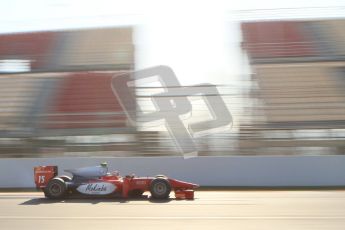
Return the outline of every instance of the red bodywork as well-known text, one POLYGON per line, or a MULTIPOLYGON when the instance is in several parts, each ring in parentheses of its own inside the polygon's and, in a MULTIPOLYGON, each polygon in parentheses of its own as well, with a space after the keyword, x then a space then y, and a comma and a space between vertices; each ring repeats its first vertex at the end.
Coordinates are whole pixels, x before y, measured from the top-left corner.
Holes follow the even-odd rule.
MULTIPOLYGON (((110 183, 115 185, 116 189, 113 193, 120 194, 122 198, 128 198, 132 191, 150 191, 150 186, 152 181, 157 178, 163 178, 167 180, 171 186, 171 190, 175 192, 175 197, 178 199, 194 199, 194 190, 199 187, 199 185, 178 180, 170 178, 163 176, 149 177, 145 177, 127 176, 123 177, 115 173, 108 173, 107 175, 96 178, 89 179, 87 183, 96 183, 103 182, 110 183)), ((43 190, 47 185, 51 179, 56 178, 58 171, 57 166, 39 166, 34 168, 34 175, 36 187, 43 190)), ((65 176, 57 177, 58 178, 62 178, 65 176)))
POLYGON ((50 180, 56 176, 57 176, 58 172, 58 167, 56 166, 36 166, 38 167, 34 167, 34 180, 37 188, 42 189, 47 185, 50 180))

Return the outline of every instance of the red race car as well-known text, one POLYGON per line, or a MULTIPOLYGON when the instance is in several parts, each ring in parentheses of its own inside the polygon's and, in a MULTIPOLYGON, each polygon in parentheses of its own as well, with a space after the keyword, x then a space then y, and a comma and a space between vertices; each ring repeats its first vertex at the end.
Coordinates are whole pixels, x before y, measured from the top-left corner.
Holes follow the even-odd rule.
POLYGON ((172 189, 173 190, 177 199, 194 199, 194 189, 198 188, 199 185, 169 178, 162 175, 158 175, 154 177, 138 177, 133 175, 121 177, 117 171, 110 173, 108 171, 107 163, 102 163, 101 165, 68 170, 64 170, 74 175, 72 177, 66 176, 58 176, 58 166, 40 166, 34 167, 34 176, 36 187, 44 192, 45 196, 52 199, 60 199, 66 196, 75 194, 91 196, 109 196, 125 198, 132 197, 141 197, 144 192, 149 191, 153 199, 167 199, 172 189))

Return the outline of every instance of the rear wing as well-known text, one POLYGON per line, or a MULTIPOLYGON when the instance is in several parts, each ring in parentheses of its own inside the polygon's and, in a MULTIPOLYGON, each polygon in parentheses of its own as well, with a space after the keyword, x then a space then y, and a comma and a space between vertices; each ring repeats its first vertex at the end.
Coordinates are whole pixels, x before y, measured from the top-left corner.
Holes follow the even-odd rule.
POLYGON ((34 167, 34 182, 35 180, 36 187, 41 189, 45 187, 47 187, 46 186, 50 180, 56 176, 57 176, 58 172, 58 167, 56 166, 36 166, 38 167, 34 167))

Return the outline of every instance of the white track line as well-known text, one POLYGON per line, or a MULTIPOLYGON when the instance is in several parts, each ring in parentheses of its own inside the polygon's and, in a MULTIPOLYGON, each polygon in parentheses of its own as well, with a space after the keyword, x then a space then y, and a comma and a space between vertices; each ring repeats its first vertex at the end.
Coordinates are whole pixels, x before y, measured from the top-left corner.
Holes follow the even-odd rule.
POLYGON ((59 216, 46 217, 40 216, 42 217, 31 216, 33 217, 25 216, 0 216, 0 219, 5 220, 165 220, 163 219, 170 220, 203 220, 201 219, 208 220, 266 220, 338 220, 345 219, 345 216, 331 216, 327 217, 323 216, 272 216, 268 217, 264 216, 263 217, 255 216, 246 216, 228 217, 216 216, 212 217, 208 216, 188 216, 190 217, 182 216, 167 216, 157 217, 159 216, 151 217, 134 217, 130 216, 118 217, 93 217, 95 216, 87 217, 82 217, 74 216, 76 217, 66 216, 67 217, 59 216))

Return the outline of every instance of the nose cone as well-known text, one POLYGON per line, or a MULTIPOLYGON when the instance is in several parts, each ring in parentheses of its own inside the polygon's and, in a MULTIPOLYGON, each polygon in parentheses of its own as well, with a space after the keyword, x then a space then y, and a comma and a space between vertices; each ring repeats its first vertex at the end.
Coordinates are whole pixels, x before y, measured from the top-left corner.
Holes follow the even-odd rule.
POLYGON ((201 186, 197 184, 193 184, 193 189, 196 189, 200 187, 201 186))
POLYGON ((177 180, 173 179, 170 179, 169 181, 173 188, 178 189, 195 189, 199 187, 199 185, 197 184, 195 184, 187 182, 177 180))

